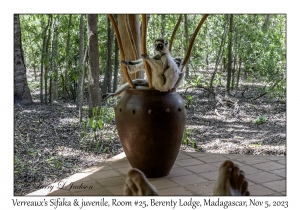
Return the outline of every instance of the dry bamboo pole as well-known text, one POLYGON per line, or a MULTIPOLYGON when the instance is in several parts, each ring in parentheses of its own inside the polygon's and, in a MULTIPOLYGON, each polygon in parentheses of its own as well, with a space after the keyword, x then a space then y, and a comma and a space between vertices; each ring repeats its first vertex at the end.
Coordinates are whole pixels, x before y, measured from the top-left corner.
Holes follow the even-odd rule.
POLYGON ((130 25, 129 19, 129 15, 128 14, 124 15, 126 16, 126 30, 130 41, 130 45, 131 45, 134 56, 134 60, 137 60, 138 59, 137 50, 133 37, 130 25))
MULTIPOLYGON (((143 14, 142 17, 142 54, 146 55, 147 54, 146 43, 146 37, 147 27, 146 14, 143 14)), ((153 88, 152 83, 152 78, 151 69, 148 63, 144 60, 144 62, 143 60, 144 64, 146 72, 146 73, 148 80, 149 88, 153 88)))
MULTIPOLYGON (((108 14, 108 16, 113 26, 117 40, 119 49, 120 50, 120 54, 121 60, 125 60, 125 57, 123 48, 120 36, 120 34, 115 21, 112 14, 108 14)), ((131 88, 135 88, 134 84, 133 84, 132 80, 131 80, 125 65, 123 65, 125 64, 121 65, 121 68, 123 72, 125 77, 131 88)))
POLYGON ((208 14, 205 14, 202 18, 197 27, 194 33, 189 46, 188 51, 185 58, 183 62, 183 65, 181 71, 183 71, 183 69, 187 62, 189 58, 192 48, 193 44, 198 33, 202 25, 208 16, 208 14))
MULTIPOLYGON (((126 21, 125 19, 126 25, 126 30, 128 35, 129 41, 130 39, 130 44, 133 52, 134 58, 134 60, 137 60, 138 58, 137 52, 137 48, 133 38, 133 34, 132 33, 130 24, 129 19, 129 14, 126 14, 125 17, 126 21)), ((138 78, 139 72, 136 72, 135 74, 135 78, 138 78)))

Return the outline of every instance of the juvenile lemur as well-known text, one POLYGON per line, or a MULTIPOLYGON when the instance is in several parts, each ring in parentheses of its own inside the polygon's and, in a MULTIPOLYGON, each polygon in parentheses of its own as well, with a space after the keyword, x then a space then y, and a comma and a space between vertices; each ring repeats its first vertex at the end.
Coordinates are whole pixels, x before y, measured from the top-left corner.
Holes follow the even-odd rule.
MULTIPOLYGON (((155 40, 154 44, 155 54, 152 58, 147 55, 142 55, 142 59, 137 60, 133 61, 124 61, 126 60, 120 61, 126 66, 129 73, 134 73, 139 71, 144 70, 144 66, 143 59, 149 64, 151 68, 152 80, 152 84, 154 88, 158 90, 163 92, 178 88, 181 85, 184 74, 180 70, 182 63, 181 59, 177 58, 174 59, 170 54, 167 40, 160 38, 155 40)), ((103 96, 105 98, 118 95, 122 92, 129 88, 129 84, 125 83, 118 88, 115 93, 110 93, 103 96)), ((148 81, 141 79, 137 79, 132 82, 137 86, 148 86, 148 81)))

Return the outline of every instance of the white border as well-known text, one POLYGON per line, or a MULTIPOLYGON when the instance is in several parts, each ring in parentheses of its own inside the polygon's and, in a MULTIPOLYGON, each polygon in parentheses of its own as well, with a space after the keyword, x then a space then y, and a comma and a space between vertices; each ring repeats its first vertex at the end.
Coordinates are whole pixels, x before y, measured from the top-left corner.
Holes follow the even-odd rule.
MULTIPOLYGON (((13 13, 97 13, 101 14, 114 13, 196 13, 200 14, 205 13, 217 13, 221 14, 226 13, 282 13, 287 14, 287 92, 287 165, 287 196, 275 198, 266 196, 260 197, 256 197, 257 200, 289 200, 289 209, 296 209, 297 199, 299 200, 299 182, 296 178, 300 172, 299 167, 298 146, 299 114, 299 84, 299 52, 299 8, 295 1, 261 0, 243 1, 239 0, 229 1, 220 0, 216 1, 192 1, 188 0, 180 1, 158 0, 153 0, 148 3, 144 0, 130 0, 92 1, 88 0, 82 1, 75 0, 71 1, 55 0, 49 1, 18 0, 14 1, 1 1, 0 25, 1 29, 0 38, 0 58, 1 62, 0 69, 2 78, 0 83, 1 99, 1 115, 0 125, 1 142, 0 153, 1 173, 0 186, 1 208, 6 209, 13 206, 12 199, 27 200, 33 200, 33 197, 13 197, 13 128, 14 124, 13 119, 13 13)), ((87 200, 95 200, 95 197, 83 197, 87 200)), ((36 197, 35 200, 43 200, 43 197, 36 197)), ((237 200, 237 198, 226 198, 226 200, 237 200)), ((171 197, 161 197, 162 200, 166 199, 171 197)), ((43 208, 52 209, 54 208, 49 206, 43 208)), ((32 209, 32 207, 23 207, 21 208, 32 209)), ((127 199, 135 200, 136 199, 127 197, 127 199)))

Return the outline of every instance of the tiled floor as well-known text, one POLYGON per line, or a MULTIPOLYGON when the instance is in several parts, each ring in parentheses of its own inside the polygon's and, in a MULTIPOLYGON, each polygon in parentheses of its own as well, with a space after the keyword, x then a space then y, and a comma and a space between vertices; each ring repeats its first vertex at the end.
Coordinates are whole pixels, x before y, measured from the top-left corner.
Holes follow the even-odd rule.
MULTIPOLYGON (((180 151, 176 161, 169 175, 163 178, 149 179, 152 184, 157 188, 160 195, 188 195, 192 196, 201 195, 212 195, 212 190, 218 174, 218 168, 223 161, 229 159, 233 160, 245 173, 249 183, 249 190, 251 194, 255 196, 266 195, 278 196, 286 195, 286 158, 282 156, 258 156, 236 155, 227 155, 193 152, 184 152, 180 151)), ((80 173, 75 174, 57 183, 53 183, 48 189, 41 189, 27 195, 45 195, 80 196, 87 195, 92 196, 100 195, 107 196, 122 195, 124 180, 128 171, 131 167, 124 153, 122 153, 96 166, 91 167, 80 173)))

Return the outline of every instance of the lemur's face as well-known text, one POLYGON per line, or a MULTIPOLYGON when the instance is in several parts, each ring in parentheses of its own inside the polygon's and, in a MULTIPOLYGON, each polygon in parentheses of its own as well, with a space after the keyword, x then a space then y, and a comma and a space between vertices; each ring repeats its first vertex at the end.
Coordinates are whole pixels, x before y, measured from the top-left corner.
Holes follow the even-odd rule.
POLYGON ((154 44, 155 50, 155 51, 162 52, 166 52, 168 43, 166 40, 164 40, 158 39, 160 40, 156 40, 154 44))

